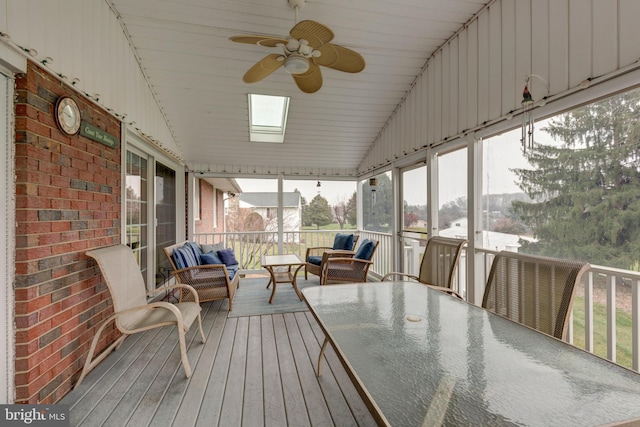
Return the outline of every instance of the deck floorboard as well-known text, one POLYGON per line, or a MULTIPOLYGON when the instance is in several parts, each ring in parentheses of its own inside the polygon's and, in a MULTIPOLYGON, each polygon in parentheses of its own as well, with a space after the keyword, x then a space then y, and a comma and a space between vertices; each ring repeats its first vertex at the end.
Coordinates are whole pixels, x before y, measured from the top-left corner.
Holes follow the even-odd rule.
POLYGON ((131 336, 88 375, 80 386, 68 394, 60 403, 70 404, 70 426, 208 426, 268 427, 277 426, 328 426, 374 425, 373 420, 333 351, 328 348, 322 377, 316 377, 315 372, 323 332, 308 312, 286 313, 229 318, 226 302, 203 303, 202 320, 207 342, 203 345, 196 327, 192 327, 186 337, 189 360, 194 374, 188 380, 184 375, 175 328, 170 327, 153 330, 131 336))

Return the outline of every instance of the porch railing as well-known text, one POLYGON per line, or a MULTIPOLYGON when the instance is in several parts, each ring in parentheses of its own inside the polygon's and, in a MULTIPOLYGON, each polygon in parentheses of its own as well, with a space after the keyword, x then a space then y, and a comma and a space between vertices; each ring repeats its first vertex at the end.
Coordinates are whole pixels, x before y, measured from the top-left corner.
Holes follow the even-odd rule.
MULTIPOLYGON (((379 240, 380 243, 373 259, 374 262, 369 273, 376 277, 380 277, 390 270, 392 257, 391 248, 391 234, 386 234, 366 231, 346 230, 312 230, 308 231, 283 232, 283 254, 295 254, 304 259, 307 247, 332 247, 335 234, 339 232, 353 232, 359 235, 361 239, 367 238, 379 240)), ((261 255, 278 254, 278 232, 231 232, 229 233, 201 233, 194 236, 195 241, 201 244, 223 243, 225 247, 232 248, 240 263, 240 267, 245 274, 262 272, 261 255)))
MULTIPOLYGON (((577 291, 567 341, 576 346, 635 370, 640 371, 640 272, 593 265, 584 277, 577 291)), ((195 240, 202 244, 223 242, 225 246, 233 249, 244 273, 263 272, 260 262, 261 254, 278 254, 278 234, 274 232, 234 232, 230 233, 208 233, 195 235, 195 240)), ((335 235, 339 231, 312 230, 283 233, 283 254, 296 254, 304 258, 307 247, 331 246, 335 235)), ((362 239, 366 238, 380 240, 370 273, 378 278, 392 270, 392 234, 359 230, 354 232, 362 239)), ((424 248, 423 239, 411 239, 404 244, 404 271, 416 274, 424 248)), ((477 248, 476 267, 482 272, 477 277, 484 277, 483 289, 496 251, 477 248)), ((461 257, 459 269, 455 280, 460 292, 466 294, 467 273, 466 250, 461 257)))

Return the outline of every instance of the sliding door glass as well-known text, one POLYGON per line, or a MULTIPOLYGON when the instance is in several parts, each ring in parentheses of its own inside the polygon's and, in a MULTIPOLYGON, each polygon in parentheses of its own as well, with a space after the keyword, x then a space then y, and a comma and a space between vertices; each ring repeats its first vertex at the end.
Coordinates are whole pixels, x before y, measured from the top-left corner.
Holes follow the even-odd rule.
POLYGON ((158 162, 156 163, 155 184, 155 213, 156 223, 155 244, 156 270, 155 274, 156 286, 160 286, 169 278, 169 274, 171 267, 168 260, 163 251, 163 248, 176 243, 176 171, 158 162))
POLYGON ((146 283, 148 284, 148 265, 147 258, 148 254, 149 204, 149 197, 148 188, 149 174, 148 161, 147 157, 127 150, 126 161, 126 177, 125 181, 126 213, 126 226, 125 230, 126 238, 126 243, 133 251, 144 277, 146 283))

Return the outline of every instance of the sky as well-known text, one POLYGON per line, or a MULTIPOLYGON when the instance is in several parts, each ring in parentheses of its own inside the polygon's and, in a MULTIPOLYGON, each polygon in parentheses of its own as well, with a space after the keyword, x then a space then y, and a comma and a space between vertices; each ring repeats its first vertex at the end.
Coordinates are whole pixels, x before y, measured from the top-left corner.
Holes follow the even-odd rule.
MULTIPOLYGON (((332 205, 337 201, 348 200, 356 190, 356 182, 344 181, 327 181, 320 179, 321 186, 317 187, 318 179, 310 180, 291 180, 285 179, 283 182, 283 188, 285 192, 292 192, 296 189, 300 191, 303 197, 309 202, 319 193, 332 205)), ((247 179, 237 178, 236 180, 240 186, 243 192, 277 192, 277 179, 247 179)))

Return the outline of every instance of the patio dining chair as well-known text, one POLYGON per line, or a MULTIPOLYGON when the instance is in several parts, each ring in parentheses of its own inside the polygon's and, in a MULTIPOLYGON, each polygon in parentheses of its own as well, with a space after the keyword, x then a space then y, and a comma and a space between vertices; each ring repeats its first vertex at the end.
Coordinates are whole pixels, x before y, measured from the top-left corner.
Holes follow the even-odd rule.
POLYGON ((334 242, 332 247, 320 246, 307 248, 305 256, 305 280, 308 280, 308 273, 319 276, 319 282, 322 283, 322 274, 325 269, 326 260, 331 257, 351 257, 355 254, 354 249, 356 247, 359 237, 358 235, 342 233, 337 233, 334 238, 334 242))
POLYGON ((506 251, 501 251, 494 258, 485 289, 482 303, 483 307, 501 316, 560 339, 564 339, 567 328, 568 319, 570 315, 576 286, 580 281, 582 276, 590 267, 588 263, 574 260, 552 258, 529 255, 506 251))
POLYGON ((191 286, 180 284, 158 288, 145 294, 145 283, 137 262, 131 249, 123 244, 87 251, 86 255, 94 259, 98 265, 110 292, 113 302, 114 314, 104 321, 95 334, 83 369, 75 387, 78 387, 86 375, 112 351, 118 348, 128 335, 163 326, 176 325, 183 367, 187 378, 192 375, 186 351, 185 334, 196 319, 203 344, 206 340, 202 327, 198 294, 191 286), (194 302, 180 302, 175 304, 163 301, 147 302, 147 297, 155 293, 170 291, 176 289, 189 289, 193 294, 194 302), (114 320, 117 328, 122 334, 117 340, 105 349, 94 360, 93 356, 103 330, 114 320))
POLYGON ((454 288, 455 271, 459 262, 462 251, 468 241, 465 239, 457 239, 438 236, 434 236, 428 239, 422 259, 418 276, 406 273, 396 272, 391 272, 382 277, 382 281, 398 278, 413 280, 427 285, 434 288, 462 299, 460 295, 454 288))

